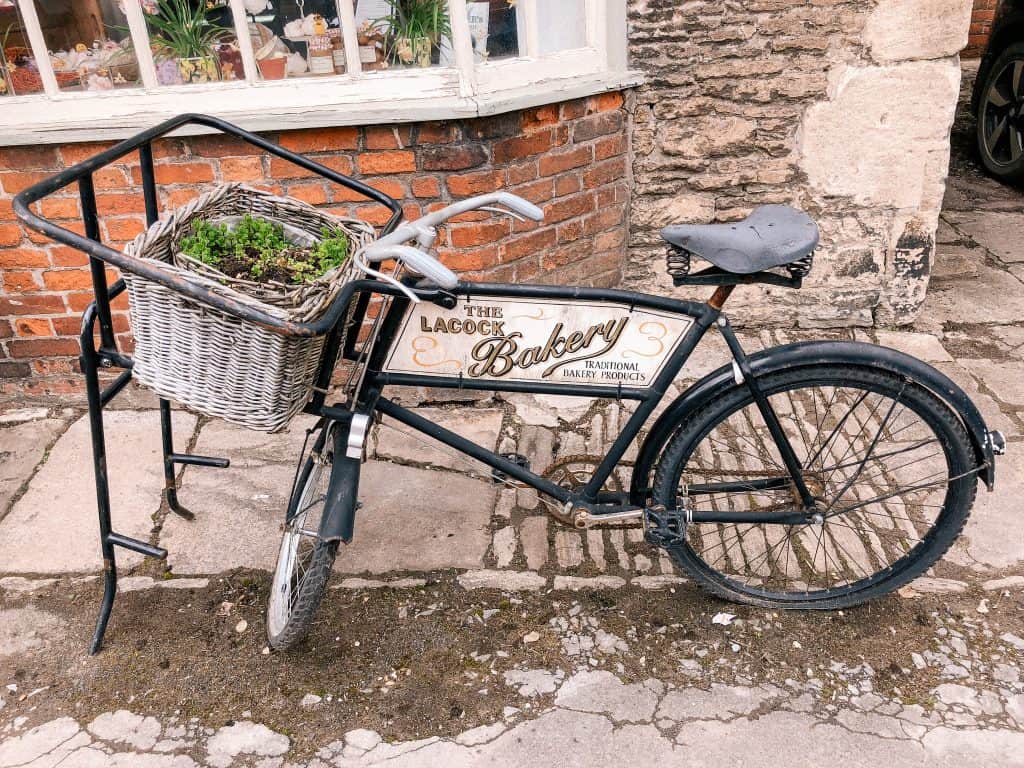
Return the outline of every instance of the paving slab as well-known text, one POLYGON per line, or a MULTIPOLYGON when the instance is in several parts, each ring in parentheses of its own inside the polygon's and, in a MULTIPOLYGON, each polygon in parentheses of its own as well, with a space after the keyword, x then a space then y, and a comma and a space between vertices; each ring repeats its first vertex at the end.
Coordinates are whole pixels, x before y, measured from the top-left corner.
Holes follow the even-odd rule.
MULTIPOLYGON (((381 458, 411 462, 421 466, 425 465, 461 470, 472 467, 483 469, 482 465, 427 436, 414 431, 411 427, 389 419, 376 430, 375 441, 376 455, 381 458)), ((495 450, 502 423, 503 413, 500 409, 476 408, 469 406, 455 410, 442 408, 424 408, 415 410, 418 414, 490 450, 495 450)))
POLYGON ((953 358, 942 345, 938 338, 932 334, 901 331, 886 331, 882 330, 874 332, 875 340, 865 331, 857 330, 855 334, 855 340, 871 343, 876 343, 881 346, 891 348, 926 362, 932 363, 939 362, 951 362, 953 358))
POLYGON ((651 720, 664 689, 663 683, 654 679, 632 684, 625 684, 609 671, 584 671, 576 674, 561 687, 555 700, 555 705, 577 711, 607 714, 615 722, 643 722, 651 720))
POLYGON ((998 457, 996 467, 996 490, 990 493, 980 483, 975 503, 965 529, 946 557, 955 563, 981 570, 1007 568, 1024 562, 1024 528, 1020 526, 1021 512, 1021 500, 1024 496, 1024 455, 1019 451, 1011 451, 1006 455, 998 457))
POLYGON ((1024 322, 1015 325, 997 326, 990 328, 993 334, 1009 347, 1009 353, 1019 359, 1024 357, 1024 322))
POLYGON ((274 434, 260 433, 218 421, 203 426, 194 450, 198 454, 225 457, 231 460, 230 468, 187 467, 180 482, 179 501, 196 515, 191 522, 173 514, 166 516, 159 543, 168 550, 168 563, 177 574, 214 573, 238 567, 273 569, 280 542, 281 524, 307 428, 316 422, 312 417, 301 417, 294 420, 286 431, 274 434))
MULTIPOLYGON (((96 570, 101 566, 90 434, 88 420, 84 415, 73 423, 54 445, 46 462, 32 480, 28 489, 0 524, 0 550, 3 554, 2 569, 8 572, 64 573, 96 570)), ((159 411, 113 411, 105 414, 109 477, 114 531, 146 541, 153 526, 153 517, 160 507, 163 479, 159 411)), ((175 415, 174 430, 176 445, 184 446, 191 437, 195 424, 195 416, 182 412, 175 415)), ((127 566, 138 563, 143 556, 119 549, 118 563, 127 566)))
POLYGON ((380 462, 372 461, 364 465, 360 481, 359 496, 364 505, 357 513, 354 542, 340 551, 335 569, 347 573, 382 573, 405 570, 422 571, 446 568, 480 568, 490 542, 489 523, 494 504, 495 486, 463 476, 380 462))
POLYGON ((987 359, 961 359, 957 361, 982 381, 996 396, 1002 402, 1017 408, 1024 408, 1024 361, 1018 359, 998 361, 987 359))
POLYGON ((0 428, 0 519, 5 514, 18 491, 22 488, 57 437, 67 424, 66 420, 54 418, 39 418, 32 420, 0 428))
POLYGON ((930 281, 969 279, 977 277, 979 270, 985 259, 985 251, 981 248, 973 248, 957 245, 939 245, 936 251, 935 260, 931 266, 930 281))
POLYGON ((967 212, 950 212, 945 216, 955 229, 986 249, 1000 260, 1007 263, 1024 263, 1024 241, 1020 239, 1021 217, 1020 212, 1007 212, 982 210, 967 212))
POLYGON ((1021 434, 1021 429, 1002 410, 999 404, 990 396, 981 392, 978 383, 966 368, 957 363, 936 363, 935 367, 947 376, 965 391, 970 397, 984 418, 987 428, 1001 430, 1007 438, 1021 434))
POLYGON ((533 570, 539 569, 547 563, 549 549, 548 536, 548 519, 547 515, 525 518, 521 524, 520 537, 527 566, 533 570))
MULTIPOLYGON (((159 541, 169 552, 169 562, 176 574, 207 574, 242 567, 272 570, 276 561, 284 513, 306 427, 312 422, 298 419, 284 432, 273 435, 260 434, 215 421, 203 428, 195 452, 226 456, 233 461, 230 469, 188 468, 178 497, 197 516, 192 522, 169 514, 159 541)), ((391 571, 480 566, 489 541, 488 525, 494 501, 492 486, 466 477, 371 460, 363 465, 359 495, 364 505, 357 515, 355 541, 340 551, 336 569, 346 573, 383 573, 391 571)))
POLYGON ((52 639, 64 631, 65 621, 58 616, 31 606, 0 610, 0 656, 14 656, 41 649, 52 639))
POLYGON ((1007 272, 987 266, 981 266, 975 279, 936 283, 930 290, 921 315, 923 321, 933 320, 943 323, 990 323, 1013 324, 1024 318, 1024 286, 1019 279, 1007 272))

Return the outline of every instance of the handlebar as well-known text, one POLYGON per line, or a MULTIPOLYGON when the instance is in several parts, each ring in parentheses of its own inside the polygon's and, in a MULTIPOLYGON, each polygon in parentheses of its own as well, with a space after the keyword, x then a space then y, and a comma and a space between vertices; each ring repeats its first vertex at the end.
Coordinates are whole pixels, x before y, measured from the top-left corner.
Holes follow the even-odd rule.
POLYGON ((408 268, 433 282, 442 288, 453 289, 458 283, 458 277, 438 260, 423 251, 407 245, 385 245, 377 247, 372 246, 364 251, 362 255, 368 262, 376 262, 393 259, 403 262, 408 268))
POLYGON ((451 289, 458 284, 458 277, 438 260, 423 250, 431 247, 436 239, 436 227, 454 217, 478 209, 486 209, 536 221, 542 221, 545 215, 539 207, 522 198, 507 192, 494 192, 460 201, 411 222, 404 223, 362 250, 360 256, 368 262, 377 262, 393 259, 403 262, 409 269, 429 279, 442 288, 451 289), (404 244, 414 239, 421 248, 414 248, 404 244), (502 206, 508 210, 503 211, 493 206, 502 206))

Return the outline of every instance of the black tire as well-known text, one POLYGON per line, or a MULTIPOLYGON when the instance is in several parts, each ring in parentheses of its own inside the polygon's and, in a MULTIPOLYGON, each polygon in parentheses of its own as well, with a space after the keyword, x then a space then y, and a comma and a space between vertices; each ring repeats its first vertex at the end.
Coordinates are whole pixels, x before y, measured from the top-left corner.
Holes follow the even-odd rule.
POLYGON ((307 636, 324 595, 338 550, 338 542, 324 542, 312 534, 318 530, 332 465, 332 457, 328 448, 324 448, 327 436, 325 429, 315 442, 313 451, 304 461, 285 523, 282 542, 268 600, 266 621, 268 644, 276 650, 290 650, 307 636))
POLYGON ((978 93, 976 121, 976 138, 979 155, 987 172, 1001 181, 1015 184, 1024 181, 1024 102, 1024 42, 1015 42, 1005 48, 993 62, 978 93))
MULTIPOLYGON (((674 562, 703 588, 726 600, 783 609, 835 609, 848 607, 891 592, 920 575, 946 552, 965 524, 976 493, 977 469, 973 448, 957 414, 927 390, 902 377, 869 367, 820 365, 769 374, 758 380, 782 423, 824 513, 815 525, 686 524, 682 542, 666 548, 674 562), (861 431, 869 434, 877 426, 877 437, 858 446, 861 431), (894 487, 895 480, 918 472, 927 473, 894 487), (847 424, 860 428, 852 440, 845 434, 847 424), (841 458, 834 455, 848 445, 841 458), (849 416, 838 417, 849 406, 849 416)), ((745 385, 732 387, 682 423, 660 459, 654 478, 654 500, 672 510, 688 504, 693 509, 795 509, 793 486, 752 489, 754 480, 786 476, 776 449, 745 385), (724 492, 709 490, 711 478, 747 485, 724 492)))

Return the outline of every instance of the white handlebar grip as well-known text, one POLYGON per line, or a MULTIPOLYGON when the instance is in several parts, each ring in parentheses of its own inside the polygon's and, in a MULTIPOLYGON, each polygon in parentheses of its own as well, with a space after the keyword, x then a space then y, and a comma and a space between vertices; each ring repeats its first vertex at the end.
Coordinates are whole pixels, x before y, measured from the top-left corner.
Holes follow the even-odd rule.
POLYGON ((367 261, 378 262, 393 258, 402 262, 412 271, 417 273, 430 280, 442 288, 449 289, 455 288, 458 283, 458 277, 450 270, 437 260, 428 254, 413 247, 404 245, 387 245, 374 247, 372 245, 363 252, 363 256, 367 261))

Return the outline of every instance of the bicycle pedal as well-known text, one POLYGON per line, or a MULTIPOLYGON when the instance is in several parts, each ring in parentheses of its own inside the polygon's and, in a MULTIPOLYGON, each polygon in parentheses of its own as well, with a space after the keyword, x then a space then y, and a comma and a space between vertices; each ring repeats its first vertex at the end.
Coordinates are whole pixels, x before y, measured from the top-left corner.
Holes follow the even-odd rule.
MULTIPOLYGON (((516 453, 505 453, 497 455, 503 458, 526 470, 530 470, 530 464, 529 460, 526 456, 516 453)), ((491 474, 491 479, 494 484, 503 484, 509 482, 509 476, 505 473, 497 469, 492 469, 491 474)))
POLYGON ((645 540, 652 545, 662 547, 671 547, 682 543, 685 536, 686 514, 684 510, 667 510, 662 506, 646 508, 643 513, 644 533, 645 540))

